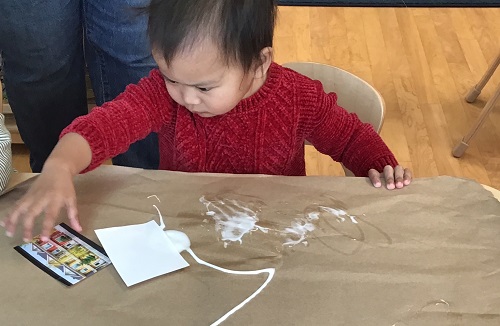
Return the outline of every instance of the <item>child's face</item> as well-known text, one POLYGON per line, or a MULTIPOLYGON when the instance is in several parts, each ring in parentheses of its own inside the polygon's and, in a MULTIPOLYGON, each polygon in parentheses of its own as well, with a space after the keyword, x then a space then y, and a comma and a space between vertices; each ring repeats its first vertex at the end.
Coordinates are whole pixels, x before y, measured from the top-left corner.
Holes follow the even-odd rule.
POLYGON ((218 50, 210 41, 202 44, 193 46, 193 48, 177 55, 168 66, 160 53, 152 53, 164 78, 167 89, 174 101, 185 107, 190 111, 202 117, 211 117, 224 114, 233 109, 241 100, 254 94, 263 84, 265 78, 254 78, 255 74, 253 70, 245 74, 242 67, 232 65, 228 66, 226 62, 220 58, 218 50))

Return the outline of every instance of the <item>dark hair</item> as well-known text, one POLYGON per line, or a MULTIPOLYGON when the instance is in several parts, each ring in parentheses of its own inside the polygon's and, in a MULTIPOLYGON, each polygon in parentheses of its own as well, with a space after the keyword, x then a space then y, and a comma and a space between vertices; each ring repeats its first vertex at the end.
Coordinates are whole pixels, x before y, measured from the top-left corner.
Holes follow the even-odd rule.
POLYGON ((220 50, 223 59, 230 63, 240 64, 245 72, 249 71, 254 63, 261 61, 260 53, 263 48, 272 46, 277 9, 275 0, 152 0, 149 6, 144 8, 149 17, 148 26, 148 33, 152 47, 156 51, 162 53, 167 64, 170 64, 175 55, 183 51, 189 51, 198 42, 208 37, 220 50))

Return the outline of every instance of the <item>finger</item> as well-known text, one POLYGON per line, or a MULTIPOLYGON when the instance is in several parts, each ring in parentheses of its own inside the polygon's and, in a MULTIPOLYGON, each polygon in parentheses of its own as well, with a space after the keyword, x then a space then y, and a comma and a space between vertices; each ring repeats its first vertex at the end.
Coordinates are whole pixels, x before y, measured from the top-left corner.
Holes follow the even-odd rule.
POLYGON ((370 179, 374 187, 378 188, 381 187, 380 173, 376 170, 374 169, 370 169, 368 172, 369 179, 370 179))
POLYGON ((15 210, 10 213, 4 222, 3 228, 4 227, 5 228, 5 232, 6 236, 11 237, 13 236, 15 228, 16 228, 17 222, 23 212, 20 208, 16 208, 15 210))
POLYGON ((7 237, 11 237, 14 235, 15 231, 18 221, 28 210, 31 204, 31 202, 23 201, 21 200, 16 203, 14 210, 10 212, 5 221, 4 225, 6 232, 7 237))
POLYGON ((384 172, 383 170, 385 181, 386 179, 386 188, 390 190, 394 189, 395 188, 394 179, 394 170, 392 166, 388 165, 384 167, 384 172))
POLYGON ((31 216, 29 217, 25 217, 24 220, 24 226, 23 237, 23 241, 26 242, 30 241, 32 238, 32 231, 34 223, 35 217, 36 216, 31 216))
POLYGON ((42 227, 41 240, 44 241, 48 241, 49 239, 50 234, 55 223, 55 220, 59 214, 62 204, 60 201, 55 201, 57 202, 53 202, 46 208, 45 213, 45 218, 42 227))
POLYGON ((50 231, 53 229, 54 225, 54 220, 46 218, 43 221, 42 228, 42 232, 40 236, 40 239, 43 241, 48 241, 51 233, 50 231))
POLYGON ((70 226, 78 232, 80 232, 83 230, 79 221, 77 207, 76 200, 75 196, 67 201, 66 206, 67 211, 69 220, 70 222, 70 226))
POLYGON ((23 240, 27 242, 28 241, 32 238, 32 231, 34 223, 35 218, 39 216, 44 210, 46 206, 46 201, 41 201, 37 203, 30 206, 28 210, 24 213, 24 223, 23 240))
POLYGON ((411 182, 413 177, 412 174, 411 170, 407 168, 405 168, 404 171, 404 185, 409 185, 411 182))
POLYGON ((401 165, 397 165, 394 170, 395 183, 395 187, 399 189, 404 187, 404 171, 402 166, 401 165))

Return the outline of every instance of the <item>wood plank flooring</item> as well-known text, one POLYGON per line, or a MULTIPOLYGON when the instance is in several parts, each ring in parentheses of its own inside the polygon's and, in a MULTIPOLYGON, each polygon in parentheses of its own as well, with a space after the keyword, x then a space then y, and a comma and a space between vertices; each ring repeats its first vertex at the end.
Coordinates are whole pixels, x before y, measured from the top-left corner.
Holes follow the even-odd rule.
MULTIPOLYGON (((474 104, 465 103, 464 97, 468 90, 476 84, 500 50, 500 8, 342 8, 282 7, 275 39, 275 60, 280 63, 291 61, 313 61, 334 65, 356 74, 369 82, 380 91, 386 101, 387 113, 381 135, 395 153, 401 163, 412 168, 416 177, 450 175, 474 179, 480 182, 500 189, 500 108, 495 108, 463 157, 458 159, 451 155, 452 148, 465 134, 500 81, 500 71, 496 72, 474 104)), ((328 158, 309 148, 307 152, 307 161, 308 174, 341 175, 343 171, 328 158)))

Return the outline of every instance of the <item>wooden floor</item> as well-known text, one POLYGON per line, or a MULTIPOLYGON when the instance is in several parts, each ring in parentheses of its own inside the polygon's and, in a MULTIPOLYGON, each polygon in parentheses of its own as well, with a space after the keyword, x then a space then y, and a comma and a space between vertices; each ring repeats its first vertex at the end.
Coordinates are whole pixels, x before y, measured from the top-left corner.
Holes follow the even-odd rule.
MULTIPOLYGON (((462 158, 456 159, 451 154, 452 147, 463 137, 479 114, 480 110, 500 81, 500 70, 495 74, 474 104, 467 104, 463 98, 470 87, 477 83, 500 49, 500 9, 496 8, 340 8, 280 7, 279 20, 275 37, 275 60, 279 63, 291 61, 314 61, 334 65, 349 71, 368 81, 382 93, 387 106, 386 118, 381 134, 402 164, 413 169, 415 177, 449 175, 470 178, 487 185, 500 189, 500 107, 496 107, 462 158)), ((306 161, 309 174, 342 175, 342 170, 328 158, 308 148, 306 161)), ((27 156, 21 148, 17 148, 14 163, 19 170, 28 171, 27 156)))

